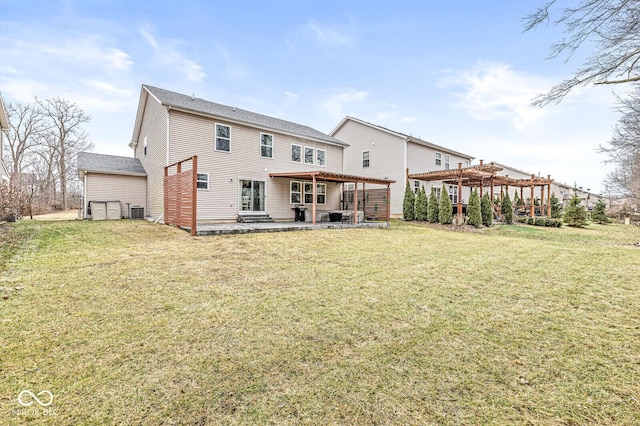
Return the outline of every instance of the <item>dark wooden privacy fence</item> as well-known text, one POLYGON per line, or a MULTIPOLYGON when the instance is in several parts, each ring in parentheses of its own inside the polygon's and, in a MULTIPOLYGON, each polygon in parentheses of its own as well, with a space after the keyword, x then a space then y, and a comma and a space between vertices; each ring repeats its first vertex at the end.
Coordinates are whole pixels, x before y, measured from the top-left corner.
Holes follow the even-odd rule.
POLYGON ((196 235, 197 229, 197 187, 196 183, 197 175, 197 155, 187 159, 177 162, 165 167, 164 182, 164 223, 190 229, 191 235, 196 235), (182 169, 191 166, 186 170, 182 169))

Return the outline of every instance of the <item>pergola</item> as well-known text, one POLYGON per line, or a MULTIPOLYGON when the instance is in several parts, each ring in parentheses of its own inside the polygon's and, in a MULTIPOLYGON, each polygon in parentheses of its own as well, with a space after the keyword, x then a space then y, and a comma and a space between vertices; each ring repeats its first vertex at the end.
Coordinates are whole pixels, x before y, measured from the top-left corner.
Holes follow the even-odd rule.
POLYGON ((503 170, 503 168, 493 163, 486 164, 480 159, 480 164, 464 168, 462 167, 462 163, 458 163, 458 169, 441 170, 423 173, 411 174, 407 174, 407 179, 412 179, 428 181, 442 181, 446 184, 457 184, 458 190, 457 217, 460 222, 462 215, 462 186, 479 188, 479 195, 483 197, 483 188, 489 186, 491 190, 490 194, 492 206, 494 201, 494 186, 501 186, 501 199, 503 196, 503 186, 508 191, 509 186, 519 187, 522 200, 523 188, 527 187, 531 187, 531 202, 530 213, 531 217, 535 217, 534 192, 536 186, 541 186, 541 205, 544 206, 544 187, 548 186, 547 214, 550 218, 551 213, 550 204, 550 195, 551 191, 550 186, 553 181, 548 175, 546 179, 533 175, 528 179, 515 179, 508 176, 497 176, 496 173, 503 170))
MULTIPOLYGON (((316 192, 317 182, 354 183, 354 200, 357 200, 358 194, 358 184, 362 182, 362 190, 365 191, 365 184, 369 184, 386 185, 387 189, 387 199, 390 204, 390 185, 396 181, 394 180, 374 178, 321 171, 303 171, 299 172, 292 172, 270 173, 269 177, 276 178, 285 178, 299 180, 312 180, 313 193, 312 214, 312 224, 316 225, 316 217, 317 205, 316 192)), ((358 222, 357 207, 357 202, 354 202, 354 224, 358 222)), ((387 209, 387 214, 386 221, 390 222, 390 209, 387 209)))

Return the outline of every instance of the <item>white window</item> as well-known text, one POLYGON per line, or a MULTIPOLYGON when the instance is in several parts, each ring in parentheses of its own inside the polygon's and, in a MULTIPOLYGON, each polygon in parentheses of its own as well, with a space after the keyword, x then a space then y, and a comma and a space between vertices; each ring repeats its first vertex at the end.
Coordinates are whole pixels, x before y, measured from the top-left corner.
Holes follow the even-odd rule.
POLYGON ((298 181, 291 181, 290 184, 290 203, 293 204, 301 204, 302 198, 302 183, 298 181))
POLYGON ((220 151, 230 152, 230 127, 225 125, 217 124, 215 126, 216 133, 215 131, 216 136, 215 141, 215 150, 220 151))
POLYGON ((444 157, 444 166, 445 170, 449 170, 450 168, 450 159, 449 155, 445 154, 444 157))
POLYGON ((464 165, 466 167, 470 167, 470 162, 469 160, 465 160, 464 165))
POLYGON ((320 166, 326 166, 326 150, 322 149, 317 149, 316 152, 317 165, 320 166))
POLYGON ((453 204, 457 204, 458 202, 458 196, 457 187, 452 185, 449 185, 449 195, 451 200, 453 204))
POLYGON ((442 154, 438 152, 436 152, 435 155, 435 164, 437 165, 441 165, 441 158, 442 154))
POLYGON ((197 173, 196 185, 197 189, 208 189, 209 177, 208 173, 197 173))
POLYGON ((362 167, 365 168, 369 167, 370 165, 370 151, 364 151, 362 154, 362 167))
POLYGON ((312 204, 313 202, 313 186, 312 182, 305 182, 304 185, 304 200, 305 204, 312 204))
POLYGON ((441 189, 442 188, 439 187, 435 188, 436 197, 438 201, 439 202, 441 194, 441 189))
POLYGON ((261 133, 260 138, 260 153, 261 157, 268 158, 273 158, 273 135, 269 134, 261 133))
POLYGON ((310 164, 310 165, 314 164, 315 151, 314 148, 310 147, 304 147, 304 163, 306 164, 310 164))
POLYGON ((147 154, 147 136, 145 136, 143 140, 143 153, 145 157, 147 154))
POLYGON ((317 185, 316 194, 316 203, 319 204, 326 204, 326 184, 322 183, 318 183, 317 185))
POLYGON ((414 180, 414 193, 417 195, 420 189, 420 181, 416 180, 415 182, 414 180))
POLYGON ((291 160, 292 162, 301 163, 302 161, 302 148, 300 145, 292 144, 291 147, 291 160))

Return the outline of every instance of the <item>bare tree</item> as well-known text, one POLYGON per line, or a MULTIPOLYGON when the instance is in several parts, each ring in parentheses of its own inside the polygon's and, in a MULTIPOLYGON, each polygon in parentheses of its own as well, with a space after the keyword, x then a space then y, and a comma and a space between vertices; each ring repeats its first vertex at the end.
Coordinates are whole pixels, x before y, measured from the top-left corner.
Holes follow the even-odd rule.
POLYGON ((44 114, 49 120, 52 126, 52 133, 48 134, 49 138, 49 144, 56 156, 57 171, 60 183, 61 207, 66 210, 68 208, 67 183, 78 152, 93 149, 93 144, 88 138, 86 132, 82 129, 82 125, 89 122, 91 118, 75 104, 57 97, 41 101, 35 100, 42 109, 44 114))
POLYGON ((9 127, 7 143, 11 173, 11 184, 16 187, 20 187, 21 176, 27 166, 28 158, 32 153, 44 131, 46 126, 45 119, 40 109, 36 105, 24 104, 17 102, 7 104, 7 111, 9 122, 9 127))
POLYGON ((525 19, 525 31, 530 31, 544 24, 550 24, 563 27, 566 36, 552 46, 549 58, 565 56, 567 61, 586 41, 593 45, 593 52, 571 77, 554 86, 545 94, 540 95, 533 100, 534 105, 543 106, 553 102, 558 103, 574 88, 590 84, 616 84, 640 81, 640 73, 638 69, 640 58, 640 3, 636 0, 583 0, 577 6, 564 8, 558 7, 555 0, 550 0, 525 19), (556 19, 550 16, 559 8, 556 19))
POLYGON ((608 162, 615 164, 617 168, 607 176, 605 184, 612 192, 636 202, 640 202, 640 86, 636 85, 635 89, 626 100, 618 97, 618 111, 621 115, 618 122, 614 128, 614 134, 607 146, 601 146, 600 151, 607 154, 609 158, 608 162))

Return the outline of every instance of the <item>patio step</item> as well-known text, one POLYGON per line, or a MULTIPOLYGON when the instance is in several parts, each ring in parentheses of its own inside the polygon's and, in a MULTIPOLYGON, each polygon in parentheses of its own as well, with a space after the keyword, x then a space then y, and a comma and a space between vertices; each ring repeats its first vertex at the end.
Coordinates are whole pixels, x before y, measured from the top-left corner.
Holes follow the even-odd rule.
POLYGON ((248 215, 239 215, 237 219, 237 223, 270 223, 275 221, 267 214, 250 214, 248 215))

